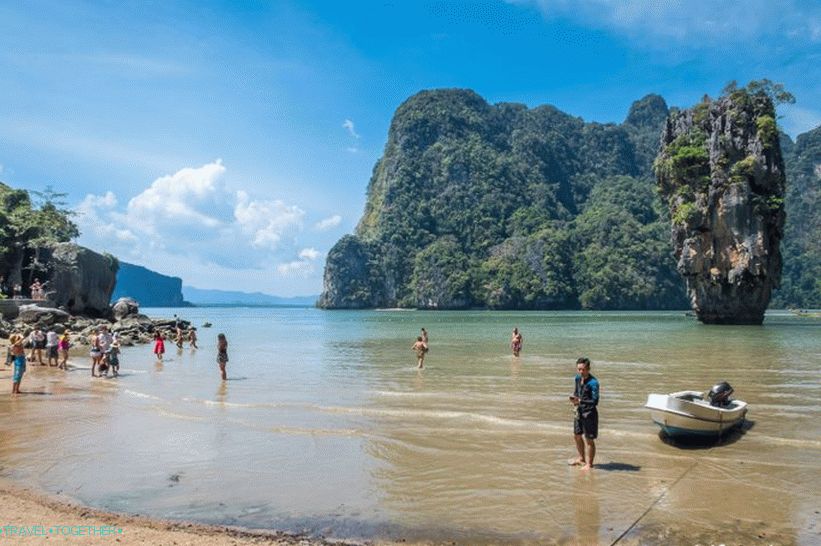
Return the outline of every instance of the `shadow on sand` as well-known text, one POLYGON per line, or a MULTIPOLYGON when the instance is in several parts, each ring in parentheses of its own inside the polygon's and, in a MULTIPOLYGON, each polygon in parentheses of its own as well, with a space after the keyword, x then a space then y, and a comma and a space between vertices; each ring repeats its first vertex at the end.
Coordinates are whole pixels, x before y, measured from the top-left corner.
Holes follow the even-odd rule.
POLYGON ((611 471, 636 472, 640 471, 642 467, 626 463, 612 462, 607 462, 609 463, 597 464, 594 465, 594 469, 598 470, 611 471))
POLYGON ((745 419, 739 426, 728 432, 720 436, 713 438, 705 438, 697 436, 678 438, 673 438, 668 436, 662 431, 659 432, 659 438, 668 445, 682 449, 708 449, 732 444, 738 441, 749 431, 755 426, 755 422, 750 420, 745 419))

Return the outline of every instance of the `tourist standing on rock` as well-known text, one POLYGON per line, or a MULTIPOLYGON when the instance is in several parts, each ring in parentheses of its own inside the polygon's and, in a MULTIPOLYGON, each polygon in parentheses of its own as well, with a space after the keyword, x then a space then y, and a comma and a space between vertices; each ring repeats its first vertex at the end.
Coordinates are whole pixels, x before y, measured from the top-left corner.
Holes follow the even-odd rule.
POLYGON ((159 361, 162 361, 164 352, 165 352, 164 337, 160 331, 156 331, 154 337, 154 347, 153 351, 159 361))
POLYGON ((53 330, 49 330, 46 334, 46 345, 45 345, 47 357, 47 362, 49 366, 58 366, 58 353, 59 335, 53 330))
POLYGON ((45 347, 46 340, 45 335, 37 325, 34 330, 30 333, 29 338, 30 349, 29 360, 34 361, 36 355, 39 365, 46 365, 42 358, 42 352, 45 347))
POLYGON ((26 359, 24 345, 24 339, 22 335, 18 333, 14 333, 9 337, 10 348, 14 363, 12 394, 19 394, 20 392, 19 388, 23 376, 26 370, 26 359))
POLYGON ((417 359, 417 368, 421 369, 424 368, 424 361, 425 355, 428 351, 428 348, 426 344, 423 340, 422 336, 418 336, 416 342, 412 345, 411 349, 415 351, 417 359))
POLYGON ((219 366, 221 374, 221 377, 223 381, 227 380, 226 365, 229 359, 228 356, 228 343, 226 337, 222 332, 218 336, 218 343, 217 348, 218 352, 217 357, 217 362, 219 366))
POLYGON ((22 299, 22 285, 16 282, 13 286, 13 299, 22 299))
POLYGON ((66 371, 67 367, 68 353, 71 345, 70 340, 70 335, 67 329, 59 338, 58 343, 58 351, 60 355, 61 359, 58 364, 58 368, 66 371))
POLYGON ((0 295, 4 296, 8 296, 8 286, 6 282, 5 276, 0 275, 0 295))
POLYGON ((35 278, 30 287, 31 300, 40 300, 45 299, 41 296, 43 296, 43 289, 41 284, 39 278, 35 278))
POLYGON ((575 406, 574 429, 574 438, 579 457, 568 464, 581 466, 584 471, 592 468, 596 451, 595 442, 598 430, 598 419, 597 406, 599 399, 599 382, 590 372, 590 359, 582 357, 576 361, 577 373, 575 377, 575 386, 574 393, 570 398, 571 403, 575 406))
POLYGON ((513 354, 513 356, 518 357, 522 348, 523 342, 523 337, 516 326, 513 330, 511 340, 511 347, 513 354))

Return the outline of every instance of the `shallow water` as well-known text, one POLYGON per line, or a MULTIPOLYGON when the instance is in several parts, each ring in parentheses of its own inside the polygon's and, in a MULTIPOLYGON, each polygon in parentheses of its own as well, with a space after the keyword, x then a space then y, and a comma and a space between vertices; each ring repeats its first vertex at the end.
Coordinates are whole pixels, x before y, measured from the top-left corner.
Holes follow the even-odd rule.
POLYGON ((609 543, 666 528, 709 544, 749 537, 780 544, 820 543, 821 435, 821 321, 772 312, 761 327, 704 326, 680 313, 325 311, 310 309, 193 308, 148 310, 152 316, 169 317, 175 312, 197 325, 212 321, 213 329, 199 328, 200 350, 178 350, 171 342, 163 364, 156 363, 148 345, 123 350, 121 379, 91 379, 86 360, 74 358, 77 368, 67 373, 31 366, 22 388, 41 393, 0 399, 0 475, 66 494, 95 507, 167 517, 297 531, 335 537, 498 542, 550 542, 609 543), (720 380, 728 380, 751 408, 745 428, 717 446, 678 446, 663 442, 643 405, 648 393, 706 389, 720 380), (571 412, 568 401, 578 355, 589 355, 602 386, 597 468, 587 474, 565 464, 574 455, 571 412), (229 341, 228 382, 221 382, 215 360, 216 333, 225 332, 229 341), (422 325, 431 333, 425 370, 417 371, 411 345, 422 325), (510 356, 507 342, 515 325, 524 333, 524 351, 519 359, 510 356))

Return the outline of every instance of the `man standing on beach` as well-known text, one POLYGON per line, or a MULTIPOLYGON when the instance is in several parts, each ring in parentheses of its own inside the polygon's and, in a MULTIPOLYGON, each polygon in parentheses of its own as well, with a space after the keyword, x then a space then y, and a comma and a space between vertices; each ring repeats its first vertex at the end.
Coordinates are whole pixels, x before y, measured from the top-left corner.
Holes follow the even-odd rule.
POLYGON ((571 403, 575 406, 574 431, 575 442, 579 456, 576 460, 571 460, 570 464, 582 466, 582 470, 588 470, 592 468, 596 451, 595 442, 598 431, 598 419, 597 406, 599 399, 599 381, 590 374, 590 359, 581 356, 576 363, 578 373, 575 377, 575 386, 574 393, 570 398, 571 403))

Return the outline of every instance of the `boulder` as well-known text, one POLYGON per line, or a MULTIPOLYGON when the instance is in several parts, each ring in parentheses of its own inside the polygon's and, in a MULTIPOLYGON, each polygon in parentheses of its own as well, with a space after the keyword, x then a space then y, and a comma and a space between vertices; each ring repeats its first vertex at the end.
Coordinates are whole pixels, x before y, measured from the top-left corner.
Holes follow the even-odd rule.
POLYGON ((44 326, 50 326, 59 323, 68 323, 71 317, 67 312, 55 308, 41 307, 35 304, 21 305, 17 321, 27 324, 33 324, 38 323, 44 326))
POLYGON ((741 324, 761 324, 774 287, 778 287, 782 265, 780 246, 784 225, 785 172, 780 147, 773 103, 767 95, 740 89, 714 101, 707 99, 692 109, 675 112, 668 118, 656 164, 657 178, 662 195, 667 199, 672 221, 672 237, 678 272, 684 277, 691 304, 699 320, 705 323, 741 324))
POLYGON ((141 314, 133 314, 116 321, 111 327, 112 332, 122 333, 127 332, 152 332, 154 329, 154 322, 146 316, 141 314))
POLYGON ((120 297, 112 306, 112 313, 115 320, 119 321, 128 316, 139 314, 139 303, 132 298, 126 297, 120 297))
POLYGON ((115 286, 118 261, 114 256, 100 254, 72 243, 59 243, 41 248, 40 258, 49 268, 48 296, 54 302, 56 307, 63 307, 72 314, 99 317, 109 317, 111 296, 115 286))

